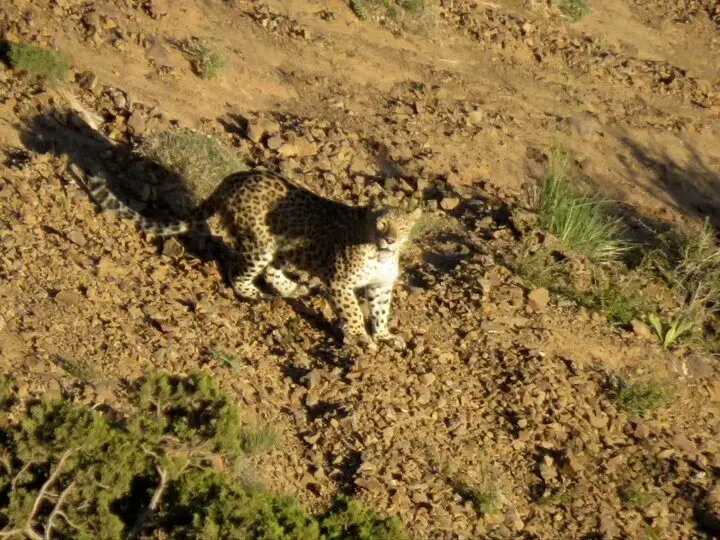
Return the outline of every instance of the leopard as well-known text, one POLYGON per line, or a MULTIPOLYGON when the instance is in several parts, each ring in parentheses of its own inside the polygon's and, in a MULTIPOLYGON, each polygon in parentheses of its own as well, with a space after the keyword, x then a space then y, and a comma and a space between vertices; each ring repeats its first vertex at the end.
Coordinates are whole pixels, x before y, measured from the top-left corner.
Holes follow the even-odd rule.
POLYGON ((388 342, 399 348, 406 347, 403 338, 391 332, 388 326, 394 286, 400 275, 400 254, 422 214, 421 208, 410 209, 381 205, 374 201, 364 205, 351 205, 321 196, 292 182, 282 175, 264 170, 252 169, 233 173, 224 178, 210 195, 181 219, 153 219, 123 203, 112 191, 103 175, 92 176, 87 183, 91 197, 102 210, 113 210, 123 218, 132 220, 142 232, 162 237, 183 235, 207 225, 210 218, 216 214, 228 237, 232 255, 228 272, 234 295, 245 300, 259 300, 271 297, 258 287, 258 279, 263 279, 280 297, 295 298, 308 294, 310 289, 287 273, 304 274, 318 279, 329 294, 345 343, 361 343, 375 350, 378 342, 388 342), (359 296, 363 292, 369 301, 369 326, 363 316, 359 296))

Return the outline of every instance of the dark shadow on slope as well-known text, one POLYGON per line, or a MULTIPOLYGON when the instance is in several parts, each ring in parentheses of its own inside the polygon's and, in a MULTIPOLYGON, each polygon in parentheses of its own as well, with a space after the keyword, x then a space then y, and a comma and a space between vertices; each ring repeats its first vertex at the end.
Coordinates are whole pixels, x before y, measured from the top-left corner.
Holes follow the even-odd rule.
MULTIPOLYGON (((625 168, 625 176, 630 179, 637 175, 638 166, 643 167, 652 177, 652 182, 644 188, 649 198, 675 209, 678 213, 687 218, 708 219, 716 228, 720 228, 720 160, 715 163, 710 163, 697 148, 686 142, 683 146, 686 153, 685 163, 680 163, 661 148, 651 148, 639 143, 628 136, 624 136, 619 139, 630 151, 632 159, 620 155, 619 159, 625 168)), ((599 185, 593 178, 583 177, 586 181, 605 197, 616 202, 605 207, 610 215, 622 218, 625 225, 627 238, 636 244, 655 245, 659 235, 668 232, 676 223, 672 222, 671 214, 653 213, 621 202, 627 199, 627 193, 618 186, 599 185)))
MULTIPOLYGON (((688 144, 683 145, 689 156, 685 164, 680 164, 666 153, 643 146, 626 137, 620 140, 630 149, 635 160, 644 167, 652 172, 655 180, 653 188, 647 188, 648 195, 658 200, 669 202, 684 215, 701 218, 709 218, 715 227, 720 227, 720 161, 714 166, 707 162, 697 149, 688 144)), ((630 165, 621 156, 621 162, 630 169, 630 165)))
POLYGON ((700 150, 686 141, 682 141, 685 154, 682 164, 661 147, 657 148, 646 146, 626 135, 617 139, 630 150, 630 158, 621 154, 618 158, 625 170, 622 176, 632 179, 639 175, 638 167, 646 170, 639 174, 643 177, 651 176, 650 182, 642 187, 648 198, 658 202, 657 212, 623 202, 629 198, 626 190, 616 183, 599 181, 592 177, 580 174, 581 180, 602 198, 608 201, 604 208, 609 216, 621 219, 624 227, 623 237, 634 246, 623 255, 623 260, 631 269, 640 264, 648 250, 658 248, 666 250, 668 239, 673 242, 677 233, 677 227, 683 224, 677 219, 676 213, 687 219, 708 219, 716 229, 720 229, 720 160, 710 163, 700 150), (661 210, 670 207, 676 212, 661 210))
MULTIPOLYGON (((96 133, 74 112, 54 111, 50 113, 37 115, 22 129, 21 140, 28 149, 41 154, 48 153, 67 156, 72 170, 79 170, 90 176, 100 173, 107 179, 110 190, 126 205, 146 216, 162 220, 181 217, 196 205, 196 201, 183 178, 154 161, 134 153, 129 143, 112 143, 100 134, 96 133)), ((186 251, 205 262, 213 260, 223 263, 230 255, 228 247, 211 236, 210 229, 206 226, 190 235, 179 237, 186 251)), ((159 238, 156 245, 161 246, 162 242, 159 238)))

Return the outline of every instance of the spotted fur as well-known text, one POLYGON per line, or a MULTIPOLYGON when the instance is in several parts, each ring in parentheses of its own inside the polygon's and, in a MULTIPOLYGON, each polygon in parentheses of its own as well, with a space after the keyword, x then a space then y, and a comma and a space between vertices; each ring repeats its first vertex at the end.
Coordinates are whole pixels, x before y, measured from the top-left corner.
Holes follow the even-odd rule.
POLYGON ((365 289, 370 302, 372 336, 377 340, 398 340, 387 328, 393 285, 399 274, 399 250, 408 239, 412 227, 420 216, 420 209, 410 212, 397 209, 379 209, 368 206, 351 206, 319 196, 290 182, 282 177, 265 171, 243 171, 228 176, 208 199, 201 203, 188 219, 162 222, 144 217, 119 201, 107 187, 102 177, 94 177, 90 182, 91 195, 103 209, 111 209, 132 220, 145 232, 166 236, 186 233, 203 224, 216 213, 232 239, 234 250, 233 289, 239 297, 252 299, 265 297, 256 285, 256 279, 262 277, 283 297, 294 297, 307 293, 307 288, 290 279, 283 271, 289 269, 304 272, 325 282, 328 287, 346 336, 370 342, 356 292, 365 289))

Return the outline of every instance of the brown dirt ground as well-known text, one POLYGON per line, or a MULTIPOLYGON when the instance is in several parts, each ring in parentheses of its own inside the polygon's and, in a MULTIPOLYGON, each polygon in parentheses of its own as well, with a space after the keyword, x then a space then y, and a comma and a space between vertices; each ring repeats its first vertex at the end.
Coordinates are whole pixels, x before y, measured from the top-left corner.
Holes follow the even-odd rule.
POLYGON ((98 78, 95 87, 69 84, 84 106, 98 114, 112 146, 77 123, 59 95, 0 66, 0 144, 6 166, 0 169, 0 368, 19 380, 23 394, 62 393, 82 403, 124 406, 123 385, 156 368, 179 372, 206 369, 245 406, 249 420, 276 425, 282 437, 277 449, 255 461, 256 473, 270 488, 296 496, 311 511, 321 510, 338 491, 350 492, 379 511, 399 514, 415 538, 704 538, 716 533, 720 519, 708 502, 718 487, 720 464, 720 385, 715 362, 689 350, 673 353, 554 299, 542 310, 528 306, 526 285, 503 264, 518 243, 508 217, 522 211, 524 182, 542 177, 544 153, 555 140, 571 149, 582 175, 603 193, 623 204, 625 215, 651 227, 708 216, 720 226, 720 7, 711 0, 610 0, 592 3, 592 13, 577 23, 566 21, 544 1, 438 1, 414 32, 395 33, 376 21, 359 21, 343 1, 193 2, 189 0, 6 0, 0 10, 0 27, 9 41, 26 40, 56 47, 71 57, 76 75, 89 70, 98 78), (392 321, 409 343, 408 350, 360 354, 339 348, 319 314, 331 316, 325 301, 239 303, 229 291, 216 264, 201 257, 203 246, 149 243, 128 224, 98 213, 73 178, 102 166, 124 179, 131 196, 149 206, 160 200, 178 205, 179 190, 161 184, 172 174, 129 154, 130 144, 177 125, 214 133, 256 163, 278 167, 294 180, 326 195, 355 203, 382 187, 400 197, 447 198, 449 211, 438 211, 436 225, 407 254, 392 321), (668 406, 640 420, 618 409, 605 388, 608 372, 673 380, 676 395, 668 406), (217 80, 200 80, 172 42, 191 36, 207 39, 227 54, 229 62, 217 80), (238 135, 237 120, 269 125, 289 144, 280 152, 238 135), (479 513, 468 496, 468 485, 494 494, 493 511, 479 513), (651 494, 643 505, 623 504, 619 492, 630 485, 651 494), (214 350, 226 351, 234 362, 222 362, 214 350))

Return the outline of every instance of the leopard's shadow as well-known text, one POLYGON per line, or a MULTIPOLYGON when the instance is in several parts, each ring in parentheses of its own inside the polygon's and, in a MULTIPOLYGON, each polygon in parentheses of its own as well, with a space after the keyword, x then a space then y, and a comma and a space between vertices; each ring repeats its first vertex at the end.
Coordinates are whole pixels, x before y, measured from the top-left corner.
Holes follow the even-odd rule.
MULTIPOLYGON (((111 142, 103 135, 91 129, 75 111, 54 111, 36 115, 20 128, 20 138, 26 148, 39 154, 49 153, 67 158, 70 164, 64 178, 69 182, 80 179, 74 171, 81 170, 87 177, 100 173, 106 178, 110 189, 122 203, 150 218, 162 220, 184 217, 198 202, 183 177, 148 157, 137 154, 129 142, 111 142), (156 193, 156 198, 149 197, 149 193, 156 193)), ((176 237, 186 252, 204 262, 216 262, 227 285, 231 285, 233 249, 219 237, 213 236, 206 223, 189 234, 176 237)), ((158 250, 162 250, 163 239, 157 237, 153 242, 158 250)))

